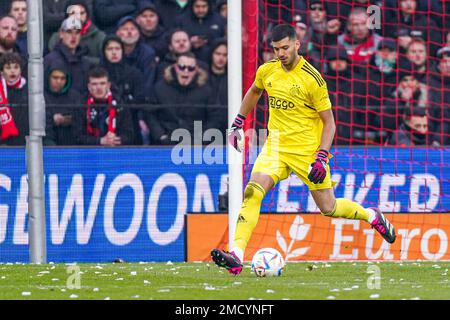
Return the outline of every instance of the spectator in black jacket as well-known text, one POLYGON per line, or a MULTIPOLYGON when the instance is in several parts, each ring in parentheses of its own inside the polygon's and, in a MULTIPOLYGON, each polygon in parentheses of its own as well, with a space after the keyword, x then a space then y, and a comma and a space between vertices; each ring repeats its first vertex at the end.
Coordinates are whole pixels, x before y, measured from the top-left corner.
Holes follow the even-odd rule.
POLYGON ((5 53, 10 52, 16 52, 22 54, 17 44, 18 27, 17 22, 14 17, 8 16, 0 17, 0 56, 5 53))
POLYGON ((160 22, 159 16, 155 6, 151 2, 146 1, 139 3, 138 10, 138 14, 135 21, 139 24, 142 36, 145 43, 154 48, 159 61, 163 58, 168 51, 167 34, 165 29, 160 22))
POLYGON ((25 145, 25 136, 29 134, 28 109, 28 94, 27 81, 22 75, 22 71, 23 61, 21 57, 18 53, 5 53, 0 58, 0 144, 8 145, 21 146, 25 145))
POLYGON ((415 69, 416 73, 416 77, 420 82, 425 84, 429 81, 429 77, 430 71, 434 69, 434 61, 430 60, 427 51, 427 46, 425 42, 421 39, 413 39, 407 48, 406 54, 406 58, 414 64, 415 69))
POLYGON ((81 25, 80 21, 69 18, 64 20, 61 26, 59 34, 60 38, 60 42, 56 46, 54 50, 44 57, 44 67, 47 72, 53 64, 57 63, 58 65, 62 64, 66 66, 68 73, 72 75, 72 88, 77 91, 83 96, 86 92, 86 75, 91 67, 91 64, 86 56, 87 50, 86 48, 81 48, 79 45, 81 37, 81 25))
POLYGON ((11 2, 9 14, 16 19, 18 27, 18 31, 16 43, 22 56, 27 57, 28 50, 27 41, 27 0, 12 0, 11 2))
POLYGON ((209 75, 209 83, 211 88, 212 98, 212 103, 215 105, 208 108, 207 123, 207 128, 218 128, 223 134, 228 126, 227 118, 228 102, 228 91, 227 54, 228 52, 226 39, 220 39, 213 43, 212 47, 209 75))
POLYGON ((189 6, 190 0, 153 0, 154 3, 160 15, 162 25, 168 30, 172 29, 172 28, 176 27, 176 18, 189 10, 189 6))
POLYGON ((117 25, 117 21, 126 16, 132 16, 136 14, 138 3, 139 0, 130 0, 126 1, 120 0, 95 0, 94 3, 94 13, 98 27, 102 30, 107 34, 115 32, 117 25))
POLYGON ((46 104, 46 135, 43 142, 47 145, 73 145, 77 144, 77 139, 75 135, 75 127, 80 124, 74 123, 76 113, 80 111, 82 100, 79 93, 71 88, 72 83, 71 76, 66 68, 65 64, 56 63, 49 68, 46 78, 44 95, 46 104))
POLYGON ((108 74, 104 68, 96 67, 89 72, 88 89, 89 93, 86 103, 86 107, 78 113, 77 123, 79 123, 77 136, 80 144, 87 145, 95 145, 112 146, 129 145, 133 143, 134 137, 131 113, 112 92, 108 74))
POLYGON ((194 121, 202 121, 204 130, 207 116, 207 105, 211 103, 211 93, 210 88, 207 84, 207 71, 199 68, 196 57, 191 53, 187 53, 179 55, 176 63, 166 69, 164 78, 155 85, 155 104, 160 105, 158 109, 148 114, 148 121, 151 134, 153 138, 153 144, 173 144, 178 142, 171 139, 175 129, 185 129, 190 135, 192 141, 202 141, 202 132, 196 131, 197 136, 194 136, 194 121))
POLYGON ((124 45, 120 38, 114 35, 108 35, 103 44, 103 55, 101 60, 101 64, 108 72, 110 81, 112 84, 113 90, 124 104, 124 106, 132 105, 131 111, 133 118, 133 125, 135 133, 139 132, 141 134, 135 134, 136 140, 134 144, 148 144, 149 134, 148 128, 142 116, 142 111, 136 105, 145 103, 145 86, 143 74, 135 67, 127 65, 124 61, 124 45))
POLYGON ((192 51, 196 56, 198 60, 208 61, 208 55, 210 51, 210 45, 214 40, 225 36, 226 20, 215 11, 214 6, 211 0, 193 0, 190 5, 190 10, 185 13, 181 16, 177 18, 177 27, 184 29, 189 34, 192 47, 192 51))
POLYGON ((399 147, 407 147, 419 145, 427 145, 429 140, 428 129, 428 116, 424 108, 417 107, 415 108, 407 108, 404 113, 402 119, 402 123, 398 129, 396 130, 387 143, 387 145, 393 145, 399 147))
POLYGON ((145 89, 147 93, 147 98, 150 98, 153 93, 153 89, 156 73, 156 57, 154 49, 146 44, 144 42, 141 38, 139 26, 133 17, 127 16, 118 21, 118 27, 116 34, 122 41, 124 45, 124 59, 127 64, 135 67, 142 72, 145 78, 145 89))

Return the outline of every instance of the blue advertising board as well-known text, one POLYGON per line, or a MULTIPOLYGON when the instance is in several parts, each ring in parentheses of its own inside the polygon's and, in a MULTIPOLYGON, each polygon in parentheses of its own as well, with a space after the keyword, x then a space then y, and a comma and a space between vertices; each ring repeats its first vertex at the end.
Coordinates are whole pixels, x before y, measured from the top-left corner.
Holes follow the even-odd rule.
MULTIPOLYGON (((45 148, 44 154, 46 217, 48 261, 59 262, 110 262, 118 258, 128 261, 183 261, 185 257, 185 236, 184 215, 189 212, 218 212, 218 196, 226 191, 227 170, 225 150, 197 149, 183 156, 169 148, 45 148)), ((450 150, 375 148, 340 148, 333 151, 335 156, 331 163, 333 179, 337 181, 336 196, 351 198, 366 206, 380 206, 385 212, 450 212, 450 150)), ((0 150, 0 262, 28 262, 28 184, 26 174, 24 149, 6 148, 0 150)), ((293 175, 280 183, 265 198, 262 207, 262 212, 305 212, 318 211, 302 182, 293 175)))

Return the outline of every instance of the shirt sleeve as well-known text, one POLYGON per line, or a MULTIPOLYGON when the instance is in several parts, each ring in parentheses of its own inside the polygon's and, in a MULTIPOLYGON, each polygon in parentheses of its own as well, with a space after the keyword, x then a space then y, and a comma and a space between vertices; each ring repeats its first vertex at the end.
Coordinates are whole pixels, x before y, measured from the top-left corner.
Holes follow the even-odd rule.
POLYGON ((317 112, 325 111, 326 110, 331 109, 332 105, 329 96, 327 86, 324 80, 322 85, 320 85, 316 82, 314 82, 314 90, 312 91, 311 100, 312 98, 312 103, 317 112))
POLYGON ((260 66, 257 70, 255 79, 254 84, 258 89, 264 90, 264 83, 263 74, 264 74, 263 70, 263 66, 260 66))

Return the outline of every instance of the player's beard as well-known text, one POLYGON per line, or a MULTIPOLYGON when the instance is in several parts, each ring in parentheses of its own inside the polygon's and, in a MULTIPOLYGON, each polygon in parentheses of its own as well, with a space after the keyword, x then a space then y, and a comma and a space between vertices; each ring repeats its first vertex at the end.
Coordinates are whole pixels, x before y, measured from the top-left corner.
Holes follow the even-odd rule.
POLYGON ((2 46, 5 50, 9 50, 13 48, 14 48, 16 41, 12 38, 0 38, 0 46, 2 46))

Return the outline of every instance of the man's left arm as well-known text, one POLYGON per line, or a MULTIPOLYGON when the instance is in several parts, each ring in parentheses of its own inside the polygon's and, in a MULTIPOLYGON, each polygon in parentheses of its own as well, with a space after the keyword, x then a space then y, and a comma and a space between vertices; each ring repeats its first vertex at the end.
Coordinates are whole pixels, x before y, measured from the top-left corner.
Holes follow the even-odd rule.
POLYGON ((320 148, 318 149, 322 150, 325 150, 329 152, 330 149, 333 142, 334 137, 336 129, 336 127, 333 114, 331 109, 330 109, 323 111, 319 112, 319 115, 323 123, 323 127, 320 148))
POLYGON ((330 108, 319 112, 319 115, 323 123, 323 127, 320 146, 316 154, 316 159, 310 166, 308 172, 308 177, 310 181, 316 184, 323 182, 326 176, 327 172, 326 167, 328 163, 329 155, 329 151, 331 147, 333 141, 336 128, 333 114, 330 108))

